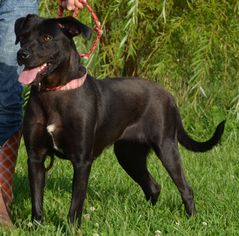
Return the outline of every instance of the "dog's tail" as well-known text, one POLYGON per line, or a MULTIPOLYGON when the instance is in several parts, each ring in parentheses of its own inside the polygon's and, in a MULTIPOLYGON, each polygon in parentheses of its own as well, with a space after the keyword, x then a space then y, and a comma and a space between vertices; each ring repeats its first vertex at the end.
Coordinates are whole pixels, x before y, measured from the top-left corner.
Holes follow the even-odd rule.
POLYGON ((177 131, 178 139, 179 143, 187 149, 196 152, 205 152, 211 149, 219 142, 224 131, 225 121, 225 120, 218 124, 214 133, 210 139, 204 142, 199 142, 192 139, 187 133, 183 126, 182 121, 179 114, 178 113, 177 126, 177 131))

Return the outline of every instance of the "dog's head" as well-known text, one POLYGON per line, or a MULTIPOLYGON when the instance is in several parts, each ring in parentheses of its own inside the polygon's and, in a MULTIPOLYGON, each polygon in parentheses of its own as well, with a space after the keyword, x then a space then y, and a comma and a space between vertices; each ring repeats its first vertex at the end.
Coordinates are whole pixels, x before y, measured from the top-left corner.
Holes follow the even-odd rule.
MULTIPOLYGON (((36 15, 29 15, 16 20, 15 24, 16 44, 20 42, 21 47, 17 54, 17 60, 19 65, 24 65, 25 67, 19 77, 19 81, 24 84, 31 84, 38 83, 43 79, 55 72, 70 60, 73 54, 74 54, 76 58, 77 52, 73 41, 73 37, 82 34, 87 39, 90 37, 92 30, 88 27, 72 17, 68 17, 48 19, 40 17, 36 15)), ((78 58, 73 61, 80 60, 78 58)))

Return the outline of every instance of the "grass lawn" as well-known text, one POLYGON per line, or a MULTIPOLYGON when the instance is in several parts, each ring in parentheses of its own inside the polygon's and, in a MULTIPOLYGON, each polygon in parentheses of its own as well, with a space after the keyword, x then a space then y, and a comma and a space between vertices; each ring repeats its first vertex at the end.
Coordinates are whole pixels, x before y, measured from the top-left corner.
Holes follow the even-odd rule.
POLYGON ((226 132, 220 145, 205 154, 196 154, 181 148, 182 159, 187 179, 194 191, 197 210, 197 215, 191 219, 187 219, 178 191, 158 159, 152 152, 149 158, 149 169, 162 188, 159 200, 154 207, 144 200, 144 196, 140 188, 126 175, 117 162, 112 152, 112 148, 107 149, 93 165, 89 185, 88 194, 84 210, 81 230, 71 228, 67 222, 67 215, 70 203, 71 189, 72 167, 68 161, 56 159, 53 168, 47 173, 44 203, 44 224, 36 226, 31 225, 31 208, 27 175, 26 153, 23 144, 20 150, 14 182, 14 190, 15 196, 12 207, 13 220, 16 228, 11 231, 0 229, 0 235, 94 235, 130 236, 163 235, 239 235, 239 184, 239 142, 235 132, 235 138, 232 133, 226 132))
MULTIPOLYGON (((155 207, 145 201, 143 192, 124 172, 113 155, 112 148, 107 149, 94 163, 90 177, 88 192, 82 219, 81 229, 73 228, 67 223, 67 216, 70 205, 71 193, 72 167, 69 161, 56 159, 53 167, 47 174, 44 201, 44 223, 41 225, 31 224, 31 208, 29 188, 27 173, 27 157, 23 142, 20 149, 14 182, 14 200, 11 207, 13 221, 16 228, 9 230, 0 227, 0 236, 61 236, 65 235, 90 236, 178 236, 219 236, 239 236, 239 135, 238 90, 238 20, 239 6, 238 1, 177 1, 130 1, 126 5, 124 1, 92 1, 106 33, 101 39, 101 49, 96 51, 96 57, 86 63, 89 70, 95 74, 111 76, 115 74, 121 74, 129 68, 132 72, 142 74, 142 77, 160 80, 174 92, 176 100, 185 106, 179 111, 184 111, 185 126, 191 129, 190 135, 206 140, 213 131, 211 120, 219 122, 224 114, 230 113, 225 132, 220 145, 206 153, 192 153, 180 147, 183 165, 187 179, 194 192, 197 211, 196 216, 188 219, 178 191, 157 157, 152 152, 147 160, 150 171, 154 177, 161 185, 161 194, 155 207), (191 113, 189 107, 193 109, 197 108, 198 113, 191 113), (200 115, 204 123, 198 121, 200 115)), ((58 1, 40 0, 40 16, 56 16, 58 1)), ((89 13, 83 11, 81 17, 83 23, 91 22, 89 13)), ((80 38, 76 43, 80 50, 86 51, 90 43, 84 47, 80 38)))

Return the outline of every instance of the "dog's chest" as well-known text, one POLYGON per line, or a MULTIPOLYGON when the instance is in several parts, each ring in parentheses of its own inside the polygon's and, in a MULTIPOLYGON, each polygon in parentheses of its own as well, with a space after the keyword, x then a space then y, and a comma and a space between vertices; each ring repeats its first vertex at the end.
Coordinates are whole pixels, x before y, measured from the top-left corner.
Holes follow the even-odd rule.
POLYGON ((62 125, 55 123, 49 123, 46 128, 47 132, 49 135, 51 139, 52 143, 54 149, 62 153, 62 154, 64 153, 63 148, 64 150, 64 140, 63 135, 62 135, 64 131, 64 127, 62 125))
POLYGON ((53 145, 54 149, 59 150, 57 151, 63 152, 61 148, 60 149, 59 137, 60 133, 59 135, 59 127, 54 123, 49 124, 46 128, 47 130, 47 131, 51 138, 53 145))
POLYGON ((45 118, 46 130, 45 130, 49 136, 51 140, 51 144, 55 150, 56 149, 58 151, 63 152, 64 146, 63 134, 67 128, 65 125, 67 123, 62 116, 61 112, 62 108, 64 102, 60 103, 57 98, 58 97, 51 96, 50 98, 46 96, 42 96, 41 99, 41 103, 43 104, 44 108, 45 115, 44 116, 45 118))

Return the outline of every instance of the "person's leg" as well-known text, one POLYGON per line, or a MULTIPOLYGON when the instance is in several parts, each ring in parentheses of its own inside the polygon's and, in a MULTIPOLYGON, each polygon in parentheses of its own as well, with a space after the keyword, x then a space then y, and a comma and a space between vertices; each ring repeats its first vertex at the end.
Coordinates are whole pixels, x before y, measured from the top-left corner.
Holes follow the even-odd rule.
POLYGON ((13 173, 14 175, 18 149, 20 141, 20 130, 22 118, 22 104, 23 100, 21 96, 22 89, 21 85, 17 82, 19 69, 16 59, 16 55, 18 48, 15 44, 15 40, 14 25, 17 18, 25 16, 28 14, 38 14, 38 0, 0 0, 0 224, 8 225, 12 225, 9 213, 9 206, 13 198, 12 189, 13 173))
POLYGON ((7 140, 1 148, 0 151, 0 224, 9 225, 11 225, 10 212, 9 206, 13 198, 12 188, 13 176, 15 169, 17 154, 20 142, 21 132, 19 131, 16 133, 7 140))

